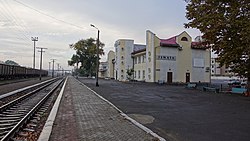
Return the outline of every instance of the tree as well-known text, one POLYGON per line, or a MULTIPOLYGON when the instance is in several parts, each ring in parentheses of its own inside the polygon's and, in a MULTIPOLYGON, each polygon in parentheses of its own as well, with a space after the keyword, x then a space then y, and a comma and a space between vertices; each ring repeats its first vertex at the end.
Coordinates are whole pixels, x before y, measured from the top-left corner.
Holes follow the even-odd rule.
POLYGON ((73 55, 71 59, 71 60, 68 61, 68 65, 70 66, 74 66, 76 63, 77 67, 78 70, 78 66, 80 61, 80 57, 78 55, 74 54, 73 55))
POLYGON ((127 73, 126 71, 127 75, 127 79, 130 80, 131 80, 131 78, 132 74, 133 76, 134 70, 132 67, 131 69, 127 69, 127 73))
MULTIPOLYGON (((94 75, 96 72, 96 61, 97 57, 96 53, 97 51, 96 42, 93 38, 89 38, 84 40, 85 39, 80 40, 76 43, 69 46, 73 49, 76 50, 76 54, 73 55, 71 59, 71 60, 68 61, 68 64, 71 65, 77 64, 77 68, 79 63, 81 63, 81 64, 79 72, 83 75, 88 76, 94 75)), ((99 55, 104 55, 104 51, 103 50, 104 44, 100 42, 99 55)))
POLYGON ((209 45, 216 54, 218 54, 218 59, 221 65, 231 66, 232 71, 241 76, 248 78, 248 87, 249 89, 250 73, 250 59, 249 61, 250 49, 250 5, 249 0, 185 0, 189 3, 186 8, 187 11, 186 16, 189 22, 185 24, 185 28, 197 28, 203 33, 204 45, 209 45))
POLYGON ((12 60, 7 60, 6 59, 5 64, 17 66, 21 66, 19 64, 12 60))

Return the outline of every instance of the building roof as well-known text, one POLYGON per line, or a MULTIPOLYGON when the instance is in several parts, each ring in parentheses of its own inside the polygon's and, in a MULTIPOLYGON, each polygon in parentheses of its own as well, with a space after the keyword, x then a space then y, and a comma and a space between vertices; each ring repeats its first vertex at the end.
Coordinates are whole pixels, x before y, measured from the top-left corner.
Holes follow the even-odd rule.
POLYGON ((178 45, 176 41, 176 36, 166 39, 160 39, 160 45, 164 47, 179 47, 179 43, 178 45))
POLYGON ((130 54, 135 54, 141 52, 146 51, 146 45, 136 44, 134 44, 133 52, 130 54))
POLYGON ((132 54, 136 54, 141 52, 146 51, 146 48, 145 48, 138 50, 131 53, 132 54))
MULTIPOLYGON (((176 37, 178 36, 176 36, 166 39, 160 39, 160 46, 165 47, 177 47, 181 46, 176 42, 176 37)), ((199 41, 200 42, 194 41, 196 42, 191 42, 191 48, 194 49, 204 49, 204 50, 209 48, 209 46, 204 45, 203 42, 199 41)))
POLYGON ((146 45, 136 44, 134 44, 133 52, 144 49, 146 49, 146 45))
POLYGON ((204 42, 192 42, 191 44, 191 48, 194 49, 205 49, 203 50, 210 48, 210 47, 204 44, 202 43, 204 42))

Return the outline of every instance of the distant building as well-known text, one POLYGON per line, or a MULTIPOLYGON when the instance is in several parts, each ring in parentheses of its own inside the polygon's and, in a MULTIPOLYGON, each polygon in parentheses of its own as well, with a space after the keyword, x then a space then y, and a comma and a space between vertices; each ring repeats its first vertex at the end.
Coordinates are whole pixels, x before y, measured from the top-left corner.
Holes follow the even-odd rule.
POLYGON ((221 75, 221 71, 219 65, 220 65, 216 58, 211 58, 211 75, 213 76, 217 75, 221 75))
POLYGON ((126 70, 132 68, 133 66, 133 61, 131 57, 131 53, 133 52, 134 44, 134 40, 120 39, 115 42, 115 79, 118 80, 122 81, 127 80, 127 77, 126 70))
POLYGON ((210 51, 208 48, 204 47, 198 42, 192 42, 192 38, 188 34, 187 32, 183 32, 176 36, 166 39, 162 39, 158 38, 155 34, 150 31, 146 31, 146 45, 134 44, 134 40, 120 39, 115 42, 115 79, 120 81, 124 81, 128 79, 127 70, 130 69, 134 69, 133 79, 140 81, 152 82, 156 82, 161 81, 170 83, 175 82, 210 82, 210 51))
POLYGON ((226 65, 224 65, 221 67, 220 68, 220 63, 219 63, 217 58, 211 58, 211 75, 214 76, 231 76, 235 75, 231 72, 231 68, 230 67, 226 67, 226 65))
POLYGON ((106 78, 107 76, 108 66, 108 62, 100 62, 99 67, 99 72, 98 76, 101 78, 106 78))
POLYGON ((110 78, 115 78, 115 74, 114 76, 115 72, 114 74, 115 67, 114 69, 115 65, 115 52, 113 51, 109 51, 107 60, 108 64, 107 77, 110 78))

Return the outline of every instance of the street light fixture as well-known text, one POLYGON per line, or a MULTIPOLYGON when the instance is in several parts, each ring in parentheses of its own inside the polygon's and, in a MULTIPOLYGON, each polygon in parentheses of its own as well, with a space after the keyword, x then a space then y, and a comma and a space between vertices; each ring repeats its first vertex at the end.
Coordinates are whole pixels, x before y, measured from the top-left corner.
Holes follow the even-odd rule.
POLYGON ((113 71, 113 79, 114 77, 114 76, 115 72, 114 74, 115 68, 114 67, 116 62, 115 59, 112 59, 113 69, 112 73, 113 71))
POLYGON ((96 64, 97 64, 96 69, 96 87, 99 87, 98 80, 99 66, 99 37, 100 31, 95 25, 91 24, 89 25, 93 27, 96 29, 98 30, 96 31, 98 31, 96 44, 97 48, 97 53, 96 51, 97 55, 96 64))

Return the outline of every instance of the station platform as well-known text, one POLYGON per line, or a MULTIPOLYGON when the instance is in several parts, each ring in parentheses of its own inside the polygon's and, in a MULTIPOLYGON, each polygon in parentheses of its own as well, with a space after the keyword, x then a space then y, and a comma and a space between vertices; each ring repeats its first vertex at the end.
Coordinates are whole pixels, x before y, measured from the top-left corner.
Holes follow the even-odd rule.
POLYGON ((150 130, 139 123, 130 118, 111 103, 102 97, 73 77, 69 76, 66 81, 62 90, 50 115, 38 140, 41 141, 162 141, 166 140, 154 133, 150 130))

